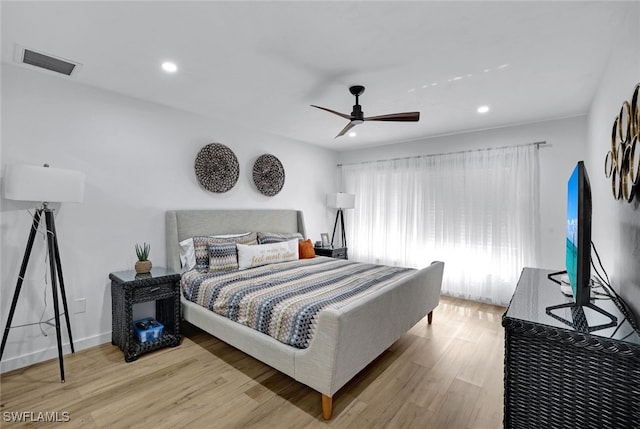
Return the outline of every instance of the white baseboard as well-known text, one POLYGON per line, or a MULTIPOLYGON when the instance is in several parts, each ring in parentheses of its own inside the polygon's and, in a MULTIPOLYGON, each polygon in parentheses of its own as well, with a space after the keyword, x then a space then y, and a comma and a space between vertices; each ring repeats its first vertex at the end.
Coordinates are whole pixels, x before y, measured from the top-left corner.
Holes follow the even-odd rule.
MULTIPOLYGON (((31 365, 58 357, 57 347, 55 348, 44 349, 4 360, 0 364, 0 373, 3 373, 31 365)), ((103 344, 111 341, 112 333, 108 332, 79 340, 74 340, 74 349, 77 351, 103 344)), ((63 342, 63 350, 64 356, 70 352, 70 347, 68 342, 63 342)))

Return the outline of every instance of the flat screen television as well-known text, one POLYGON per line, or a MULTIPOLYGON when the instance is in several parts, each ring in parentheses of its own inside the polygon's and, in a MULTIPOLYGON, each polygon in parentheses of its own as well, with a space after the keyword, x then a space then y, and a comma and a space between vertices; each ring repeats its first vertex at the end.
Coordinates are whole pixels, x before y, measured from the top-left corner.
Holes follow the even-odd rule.
POLYGON ((590 299, 591 229, 592 207, 591 189, 588 176, 583 161, 579 161, 574 169, 568 181, 567 207, 566 244, 566 254, 565 261, 566 269, 576 305, 580 306, 588 304, 590 299))
MULTIPOLYGON (((590 277, 591 269, 591 236, 592 202, 591 190, 588 176, 583 161, 579 161, 575 167, 568 181, 567 190, 566 245, 565 260, 566 271, 572 291, 574 302, 551 306, 546 308, 546 314, 581 332, 591 332, 610 327, 616 326, 617 318, 590 302, 591 281, 590 277), (597 323, 589 323, 589 317, 585 316, 584 308, 588 308, 606 317, 609 321, 601 324, 602 318, 597 319, 597 323), (566 310, 571 311, 568 318, 566 310)), ((561 282, 552 278, 556 275, 564 274, 564 271, 549 274, 548 279, 560 284, 561 282)))

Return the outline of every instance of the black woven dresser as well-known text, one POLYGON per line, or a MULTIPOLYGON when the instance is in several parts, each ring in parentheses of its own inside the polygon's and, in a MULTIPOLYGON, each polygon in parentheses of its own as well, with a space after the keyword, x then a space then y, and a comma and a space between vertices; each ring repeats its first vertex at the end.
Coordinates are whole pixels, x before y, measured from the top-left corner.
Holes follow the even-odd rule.
MULTIPOLYGON (((640 429, 640 339, 611 300, 605 299, 592 300, 593 304, 618 318, 616 326, 589 332, 582 323, 570 325, 546 314, 546 309, 551 306, 572 302, 572 298, 563 295, 558 285, 547 278, 549 270, 524 268, 512 300, 502 320, 505 332, 504 403, 504 427, 521 429, 532 428, 591 428, 596 429, 611 428, 640 429)), ((609 319, 586 307, 584 313, 588 326, 593 328, 608 323, 609 319)), ((568 322, 574 321, 570 308, 551 312, 568 322)))
POLYGON ((134 361, 142 354, 167 346, 171 347, 179 345, 181 340, 180 327, 181 316, 180 295, 180 275, 162 267, 153 267, 150 274, 139 275, 133 270, 110 273, 111 282, 112 310, 112 344, 117 345, 123 351, 126 362, 134 361), (158 338, 142 343, 137 340, 132 324, 133 318, 133 304, 155 301, 156 311, 156 319, 164 325, 163 335, 158 338))

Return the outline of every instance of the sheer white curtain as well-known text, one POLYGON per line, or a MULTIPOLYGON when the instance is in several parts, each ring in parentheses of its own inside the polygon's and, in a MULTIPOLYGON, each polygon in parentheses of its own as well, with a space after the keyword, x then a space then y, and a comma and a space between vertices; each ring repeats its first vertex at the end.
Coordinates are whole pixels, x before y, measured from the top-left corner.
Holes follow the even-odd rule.
POLYGON ((356 195, 355 210, 344 211, 350 258, 359 261, 420 268, 437 259, 445 262, 443 294, 498 304, 508 304, 523 266, 536 266, 539 243, 539 175, 537 145, 528 145, 507 148, 491 149, 342 166, 343 190, 356 195))

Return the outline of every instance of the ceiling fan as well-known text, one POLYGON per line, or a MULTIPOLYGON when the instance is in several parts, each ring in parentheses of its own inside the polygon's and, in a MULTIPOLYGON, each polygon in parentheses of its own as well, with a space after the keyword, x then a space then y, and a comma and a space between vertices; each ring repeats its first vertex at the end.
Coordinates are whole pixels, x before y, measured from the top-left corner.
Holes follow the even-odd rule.
POLYGON ((349 88, 350 93, 355 96, 356 102, 350 115, 344 114, 330 109, 315 105, 310 105, 313 107, 324 110, 349 120, 350 121, 340 132, 335 138, 342 136, 355 126, 367 121, 387 121, 410 122, 418 121, 420 116, 420 112, 409 112, 389 114, 369 117, 364 117, 362 109, 359 103, 359 96, 363 94, 365 86, 356 85, 349 88))

